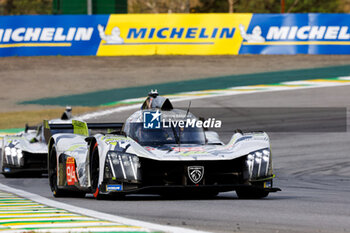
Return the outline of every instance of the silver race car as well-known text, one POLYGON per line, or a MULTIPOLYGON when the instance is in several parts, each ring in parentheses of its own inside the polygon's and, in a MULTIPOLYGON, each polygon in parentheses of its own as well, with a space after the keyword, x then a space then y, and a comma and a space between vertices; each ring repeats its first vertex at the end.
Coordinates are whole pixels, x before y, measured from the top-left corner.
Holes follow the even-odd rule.
POLYGON ((235 190, 240 198, 264 198, 271 192, 275 192, 281 190, 273 187, 272 159, 268 134, 260 132, 243 133, 239 130, 235 132, 227 145, 223 144, 215 132, 204 131, 200 120, 188 111, 174 109, 169 99, 159 96, 157 92, 151 92, 139 111, 137 111, 128 118, 125 123, 89 123, 73 120, 71 124, 61 125, 49 124, 47 131, 58 129, 71 129, 74 133, 58 133, 51 136, 48 145, 49 149, 48 160, 49 183, 54 196, 83 196, 87 193, 92 193, 94 197, 98 199, 110 195, 120 196, 133 193, 139 193, 169 195, 195 195, 214 196, 221 192, 235 190))
MULTIPOLYGON (((38 176, 43 173, 47 173, 47 140, 45 140, 44 129, 43 131, 44 124, 40 124, 39 126, 30 127, 26 124, 25 130, 15 135, 8 135, 3 137, 0 144, 1 148, 1 155, 0 159, 1 173, 6 177, 33 176, 38 176)), ((67 107, 60 119, 54 119, 48 122, 51 124, 54 123, 56 124, 71 123, 71 107, 67 107)), ((61 131, 52 131, 50 135, 60 132, 61 131)))

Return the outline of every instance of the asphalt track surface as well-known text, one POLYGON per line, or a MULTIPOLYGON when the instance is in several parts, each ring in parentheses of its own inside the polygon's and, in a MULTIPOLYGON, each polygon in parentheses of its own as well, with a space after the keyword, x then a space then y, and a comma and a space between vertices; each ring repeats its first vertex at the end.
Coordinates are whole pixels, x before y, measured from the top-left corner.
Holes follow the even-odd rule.
MULTIPOLYGON (((284 191, 271 194, 267 198, 260 200, 239 200, 234 192, 222 193, 214 199, 189 199, 171 200, 156 196, 135 195, 129 196, 122 200, 106 200, 98 201, 89 196, 85 198, 60 198, 55 199, 65 203, 125 217, 167 225, 171 225, 214 232, 350 232, 350 142, 350 134, 346 132, 328 132, 324 133, 308 132, 293 132, 293 125, 288 132, 276 132, 270 133, 271 143, 274 162, 274 171, 277 177, 274 184, 284 191)), ((192 107, 220 107, 224 108, 233 107, 350 107, 350 86, 334 87, 272 92, 192 100, 192 107)), ((47 178, 6 179, 1 177, 0 182, 7 185, 54 199, 51 194, 47 178)), ((99 121, 123 121, 131 112, 124 112, 116 115, 102 117, 99 121)), ((187 106, 188 102, 173 104, 177 106, 187 106)), ((240 127, 232 124, 232 130, 240 127)), ((228 135, 223 139, 228 141, 228 135)))

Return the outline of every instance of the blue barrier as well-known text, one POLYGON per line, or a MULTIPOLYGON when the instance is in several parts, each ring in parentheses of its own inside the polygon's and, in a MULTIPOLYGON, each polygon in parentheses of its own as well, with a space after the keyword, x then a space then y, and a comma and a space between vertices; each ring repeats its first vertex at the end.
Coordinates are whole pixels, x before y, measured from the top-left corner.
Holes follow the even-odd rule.
POLYGON ((0 16, 0 56, 35 56, 58 55, 90 55, 97 56, 175 54, 196 54, 200 55, 227 54, 350 54, 350 33, 349 28, 350 14, 314 14, 183 14, 131 15, 98 15, 30 16, 0 16), (192 32, 191 36, 180 38, 171 35, 171 29, 178 28, 187 33, 192 32), (226 37, 212 36, 223 28, 229 30, 226 37), (161 22, 163 29, 158 28, 160 23, 161 22), (156 30, 158 37, 154 37, 156 30), (136 32, 141 35, 136 37, 136 32), (214 22, 220 22, 219 26, 214 22))
POLYGON ((249 37, 244 40, 240 49, 239 54, 350 54, 350 34, 349 30, 350 14, 315 14, 253 14, 249 27, 246 33, 249 37))

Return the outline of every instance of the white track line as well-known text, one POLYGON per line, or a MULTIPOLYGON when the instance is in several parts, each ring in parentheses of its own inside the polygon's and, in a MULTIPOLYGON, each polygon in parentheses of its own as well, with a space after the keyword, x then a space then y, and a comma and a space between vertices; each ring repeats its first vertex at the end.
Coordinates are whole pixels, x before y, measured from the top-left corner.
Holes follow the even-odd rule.
POLYGON ((76 118, 83 120, 92 119, 97 118, 102 116, 107 115, 114 113, 126 111, 135 109, 140 108, 140 104, 133 104, 135 105, 123 106, 114 108, 102 111, 100 111, 94 112, 79 116, 76 118))
POLYGON ((42 204, 56 208, 63 209, 72 212, 102 220, 105 220, 122 224, 134 226, 141 227, 156 231, 172 232, 177 233, 199 233, 205 231, 200 231, 183 228, 180 227, 168 226, 140 221, 112 215, 101 212, 75 206, 48 199, 44 197, 22 190, 10 187, 4 184, 0 184, 0 189, 5 192, 13 193, 14 194, 31 200, 42 204))

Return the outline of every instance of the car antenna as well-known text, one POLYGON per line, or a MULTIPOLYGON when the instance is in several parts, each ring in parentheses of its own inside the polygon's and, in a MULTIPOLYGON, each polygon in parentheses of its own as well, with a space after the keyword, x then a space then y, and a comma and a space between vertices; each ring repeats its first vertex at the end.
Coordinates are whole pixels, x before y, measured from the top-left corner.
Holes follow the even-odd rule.
MULTIPOLYGON (((179 126, 179 137, 178 141, 179 145, 179 151, 180 153, 181 145, 181 130, 179 126)), ((191 101, 189 101, 189 103, 186 114, 184 118, 184 120, 186 120, 190 109, 191 103, 191 101)))
POLYGON ((191 104, 191 101, 189 101, 189 105, 186 113, 185 120, 187 118, 190 108, 191 104))

